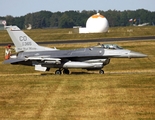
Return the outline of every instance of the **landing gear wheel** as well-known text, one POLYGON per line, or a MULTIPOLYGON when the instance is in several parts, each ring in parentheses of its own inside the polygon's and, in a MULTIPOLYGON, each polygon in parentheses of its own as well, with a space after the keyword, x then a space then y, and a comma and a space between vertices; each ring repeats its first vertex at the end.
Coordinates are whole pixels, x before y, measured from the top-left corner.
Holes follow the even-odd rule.
POLYGON ((62 74, 61 70, 56 70, 55 73, 57 75, 61 75, 62 74))
POLYGON ((65 74, 69 74, 71 72, 67 69, 64 69, 63 72, 65 74))
POLYGON ((100 70, 99 73, 100 74, 104 74, 104 70, 100 70))

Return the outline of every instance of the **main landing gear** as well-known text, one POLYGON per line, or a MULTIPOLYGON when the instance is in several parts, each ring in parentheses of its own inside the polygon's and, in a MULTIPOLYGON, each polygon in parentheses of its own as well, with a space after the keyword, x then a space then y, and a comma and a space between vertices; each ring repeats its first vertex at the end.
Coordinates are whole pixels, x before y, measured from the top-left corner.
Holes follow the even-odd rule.
POLYGON ((70 74, 70 71, 67 69, 58 69, 60 70, 56 70, 55 73, 57 75, 66 74, 70 74))
MULTIPOLYGON (((67 69, 58 69, 60 70, 56 70, 55 73, 57 75, 66 74, 70 74, 70 71, 67 69)), ((99 74, 104 74, 104 70, 99 70, 99 74)))
POLYGON ((99 70, 99 74, 104 74, 104 70, 99 70))

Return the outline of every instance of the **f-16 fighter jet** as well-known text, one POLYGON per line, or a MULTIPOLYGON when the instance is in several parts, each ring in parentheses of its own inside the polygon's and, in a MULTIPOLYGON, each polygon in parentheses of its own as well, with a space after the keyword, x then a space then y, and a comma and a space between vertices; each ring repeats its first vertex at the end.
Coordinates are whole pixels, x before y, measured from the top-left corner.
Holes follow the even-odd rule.
POLYGON ((58 68, 55 72, 55 74, 68 74, 70 73, 69 68, 80 68, 88 70, 98 70, 100 74, 104 74, 104 70, 101 69, 106 65, 110 63, 110 59, 113 58, 142 58, 147 56, 147 55, 129 50, 123 48, 114 44, 101 44, 93 47, 83 48, 71 50, 60 50, 55 48, 51 48, 40 46, 35 42, 27 35, 16 26, 6 26, 6 29, 12 40, 15 46, 16 55, 11 55, 9 48, 11 47, 7 47, 5 56, 6 60, 5 59, 4 63, 9 63, 15 65, 19 64, 23 65, 34 66, 35 70, 44 71, 49 71, 51 67, 52 68, 58 68))

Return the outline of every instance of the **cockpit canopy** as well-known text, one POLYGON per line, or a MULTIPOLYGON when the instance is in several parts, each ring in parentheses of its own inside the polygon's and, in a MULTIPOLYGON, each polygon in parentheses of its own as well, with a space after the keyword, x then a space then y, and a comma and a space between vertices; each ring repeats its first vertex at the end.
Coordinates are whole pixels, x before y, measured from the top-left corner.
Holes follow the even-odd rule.
POLYGON ((105 49, 123 49, 123 48, 115 44, 101 44, 95 47, 101 47, 105 49))

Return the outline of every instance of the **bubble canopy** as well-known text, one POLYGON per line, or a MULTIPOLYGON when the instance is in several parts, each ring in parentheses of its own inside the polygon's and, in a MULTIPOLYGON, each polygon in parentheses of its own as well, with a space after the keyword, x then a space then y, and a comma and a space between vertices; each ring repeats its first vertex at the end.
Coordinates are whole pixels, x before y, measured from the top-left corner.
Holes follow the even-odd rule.
POLYGON ((105 49, 123 49, 123 48, 115 44, 102 44, 95 47, 101 47, 105 49))

